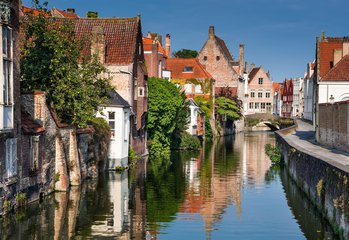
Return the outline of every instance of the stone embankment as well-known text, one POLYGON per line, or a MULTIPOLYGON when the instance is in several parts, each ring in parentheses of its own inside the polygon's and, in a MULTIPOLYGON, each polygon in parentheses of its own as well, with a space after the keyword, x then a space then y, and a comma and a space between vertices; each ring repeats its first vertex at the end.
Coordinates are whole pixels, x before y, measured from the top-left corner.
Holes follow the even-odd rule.
POLYGON ((334 231, 342 238, 349 239, 349 158, 349 154, 333 149, 326 148, 320 145, 315 142, 315 133, 311 125, 298 119, 295 126, 276 132, 277 143, 282 152, 282 156, 287 169, 291 177, 305 193, 322 214, 324 218, 328 220, 332 226, 334 231))

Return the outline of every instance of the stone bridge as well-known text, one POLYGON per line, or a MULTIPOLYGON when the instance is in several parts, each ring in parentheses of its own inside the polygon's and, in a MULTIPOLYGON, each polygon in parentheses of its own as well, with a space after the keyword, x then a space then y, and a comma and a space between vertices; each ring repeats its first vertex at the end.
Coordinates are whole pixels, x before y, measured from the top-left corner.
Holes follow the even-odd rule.
POLYGON ((273 131, 276 131, 280 129, 280 126, 278 125, 276 119, 277 121, 278 117, 271 114, 263 113, 261 114, 254 114, 245 116, 246 122, 246 126, 248 127, 252 127, 253 130, 259 129, 262 130, 268 130, 268 128, 273 131))

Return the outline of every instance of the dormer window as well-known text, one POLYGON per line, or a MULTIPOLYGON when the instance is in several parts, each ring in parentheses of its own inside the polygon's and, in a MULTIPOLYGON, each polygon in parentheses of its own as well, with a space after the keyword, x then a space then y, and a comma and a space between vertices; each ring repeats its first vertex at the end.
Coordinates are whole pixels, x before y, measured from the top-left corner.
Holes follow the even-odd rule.
POLYGON ((193 67, 186 66, 186 68, 185 66, 183 72, 193 72, 193 67))
POLYGON ((219 61, 220 60, 220 56, 216 56, 216 61, 219 61))

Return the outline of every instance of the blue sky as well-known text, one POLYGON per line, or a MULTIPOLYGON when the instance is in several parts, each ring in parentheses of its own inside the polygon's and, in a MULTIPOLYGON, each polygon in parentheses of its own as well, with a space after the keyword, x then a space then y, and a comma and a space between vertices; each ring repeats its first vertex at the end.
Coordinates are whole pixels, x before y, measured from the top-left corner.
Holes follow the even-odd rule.
MULTIPOLYGON (((170 32, 172 52, 182 48, 193 49, 199 51, 207 39, 209 25, 214 25, 216 34, 225 41, 234 58, 238 56, 238 49, 239 43, 245 43, 245 59, 256 64, 256 66, 263 65, 264 69, 269 70, 273 80, 279 82, 290 77, 302 77, 307 63, 315 58, 315 47, 316 37, 321 35, 322 30, 328 36, 349 36, 348 22, 349 14, 349 0, 343 0, 60 0, 49 0, 49 7, 56 7, 61 9, 74 8, 80 17, 85 16, 87 11, 97 11, 100 17, 133 17, 140 13, 142 22, 143 36, 149 31, 164 35, 170 32)), ((24 5, 31 5, 31 0, 23 0, 24 5)))

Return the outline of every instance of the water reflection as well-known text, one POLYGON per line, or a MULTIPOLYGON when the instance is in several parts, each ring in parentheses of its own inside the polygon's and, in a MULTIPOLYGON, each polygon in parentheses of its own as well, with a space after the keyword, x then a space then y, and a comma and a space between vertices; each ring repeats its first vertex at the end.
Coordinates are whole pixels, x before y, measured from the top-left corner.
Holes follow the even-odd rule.
POLYGON ((137 167, 122 173, 109 173, 97 180, 87 182, 80 188, 72 188, 69 193, 56 193, 41 203, 30 204, 27 208, 0 220, 0 239, 7 239, 158 239, 326 239, 333 238, 331 230, 304 196, 289 178, 285 170, 272 166, 264 151, 264 144, 276 142, 273 134, 257 133, 248 133, 219 139, 212 144, 208 144, 199 152, 174 152, 169 160, 154 159, 146 165, 146 161, 139 161, 137 167))

